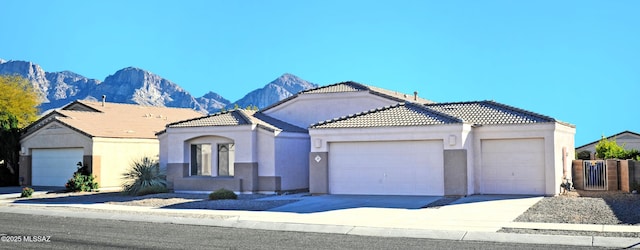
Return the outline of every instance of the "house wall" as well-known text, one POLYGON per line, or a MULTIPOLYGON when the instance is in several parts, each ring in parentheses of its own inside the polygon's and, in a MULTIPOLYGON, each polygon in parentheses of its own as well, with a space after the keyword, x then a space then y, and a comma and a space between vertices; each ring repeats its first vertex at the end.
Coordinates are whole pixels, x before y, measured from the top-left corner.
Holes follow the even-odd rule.
POLYGON ((311 142, 311 152, 328 152, 328 142, 361 141, 387 141, 410 140, 442 140, 444 149, 461 149, 467 146, 466 138, 463 138, 463 131, 468 131, 470 127, 465 124, 451 124, 447 125, 416 126, 398 127, 385 127, 363 128, 342 128, 320 129, 310 129, 309 131, 311 142), (454 143, 450 143, 450 136, 455 136, 454 143))
POLYGON ((563 178, 570 180, 572 180, 572 169, 571 171, 572 164, 572 160, 575 159, 575 140, 574 141, 576 129, 562 124, 556 123, 554 134, 554 151, 556 165, 560 165, 563 167, 560 169, 556 169, 556 171, 560 170, 562 171, 554 173, 556 176, 560 175, 561 179, 557 185, 559 186, 563 178))
POLYGON ((82 148, 84 152, 84 158, 91 157, 93 147, 93 143, 91 138, 67 127, 57 122, 52 122, 38 129, 32 133, 22 138, 20 142, 21 146, 21 150, 19 176, 23 181, 23 185, 32 185, 32 159, 31 157, 33 149, 45 149, 68 148, 82 148))
POLYGON ((235 162, 257 162, 257 153, 252 150, 257 142, 257 135, 253 132, 254 127, 250 125, 244 125, 242 126, 227 126, 205 127, 173 128, 168 128, 166 132, 159 137, 160 143, 160 147, 163 151, 160 157, 161 167, 165 168, 168 164, 177 163, 187 163, 190 161, 189 148, 189 141, 202 137, 215 136, 229 138, 235 145, 235 162))
MULTIPOLYGON (((218 182, 224 187, 239 187, 233 191, 248 192, 275 192, 308 189, 308 168, 307 157, 309 148, 308 135, 304 133, 291 133, 268 130, 249 125, 243 126, 183 128, 169 128, 166 133, 159 135, 161 155, 161 167, 167 168, 169 186, 179 190, 198 190, 205 191, 218 186, 218 182), (231 142, 235 144, 235 177, 225 179, 215 178, 203 178, 203 176, 188 176, 188 168, 190 161, 190 143, 209 143, 214 144, 231 142)), ((218 160, 212 159, 214 166, 218 160)), ((216 158, 215 153, 212 158, 216 158)))
POLYGON ((286 191, 292 191, 307 190, 309 187, 309 165, 308 158, 310 146, 310 142, 308 134, 294 133, 281 133, 276 137, 275 146, 276 149, 275 154, 276 169, 275 176, 281 176, 281 190, 286 191))
POLYGON ((308 128, 309 126, 318 122, 356 113, 389 105, 397 104, 397 102, 371 94, 367 91, 359 91, 355 92, 329 93, 306 94, 302 94, 295 98, 272 108, 264 111, 265 114, 303 128, 308 128))
MULTIPOLYGON (((185 155, 184 162, 190 166, 191 162, 191 158, 190 145, 195 144, 211 144, 212 148, 210 163, 212 167, 211 171, 210 176, 218 176, 218 172, 217 169, 218 165, 218 161, 217 144, 226 144, 235 142, 232 139, 224 137, 218 136, 200 136, 202 137, 197 137, 184 142, 184 146, 183 150, 185 150, 184 155, 185 155)), ((234 163, 234 155, 229 155, 229 161, 234 163)), ((188 171, 190 176, 191 171, 188 171)))
POLYGON ((169 188, 181 191, 210 191, 220 188, 228 188, 234 191, 241 191, 252 192, 257 189, 258 173, 258 153, 253 150, 258 141, 254 126, 246 125, 242 126, 191 127, 185 128, 167 128, 166 132, 158 136, 160 143, 160 167, 167 170, 167 180, 169 188), (190 143, 235 143, 234 177, 196 176, 190 176, 190 143))
POLYGON ((46 126, 27 136, 21 139, 21 146, 26 154, 31 155, 30 150, 36 148, 46 149, 47 148, 84 148, 84 155, 91 155, 93 151, 92 148, 92 139, 87 136, 69 128, 57 122, 52 122, 46 126))
POLYGON ((257 129, 257 143, 258 147, 256 147, 257 151, 258 163, 259 161, 260 165, 258 172, 258 176, 276 176, 275 147, 275 143, 274 132, 269 131, 262 129, 257 129))
MULTIPOLYGON (((99 160, 100 188, 106 188, 121 187, 123 183, 122 174, 131 169, 134 162, 146 156, 152 158, 158 157, 159 151, 159 143, 157 139, 136 139, 114 138, 94 138, 93 156, 99 156, 99 160)), ((92 165, 97 165, 95 161, 92 165)))
MULTIPOLYGON (((559 186, 562 180, 563 169, 562 162, 562 147, 567 147, 571 151, 575 129, 567 126, 555 123, 542 123, 538 124, 500 125, 487 125, 476 127, 473 132, 473 151, 475 151, 473 162, 475 173, 482 173, 482 159, 482 140, 493 139, 517 139, 540 138, 544 140, 545 155, 544 163, 545 181, 545 194, 553 196, 559 193, 559 186), (554 137, 558 135, 558 140, 554 137)), ((479 192, 482 178, 480 174, 475 174, 474 187, 475 192, 479 192)), ((572 164, 568 160, 566 164, 572 164)))
POLYGON ((450 171, 441 173, 441 179, 443 186, 431 191, 455 195, 463 195, 469 190, 468 186, 473 178, 467 178, 466 175, 471 172, 467 164, 471 162, 467 153, 470 143, 467 138, 472 127, 467 124, 450 124, 444 125, 397 127, 351 128, 327 129, 309 129, 311 148, 308 161, 309 167, 309 184, 311 193, 326 193, 328 189, 328 160, 332 156, 328 145, 333 142, 402 141, 438 141, 442 143, 444 164, 454 168, 450 171), (445 179, 460 181, 468 180, 466 184, 456 186, 448 185, 449 189, 445 190, 445 179), (318 161, 315 159, 319 156, 318 161))
MULTIPOLYGON (((104 138, 95 137, 91 138, 56 122, 53 122, 27 136, 21 140, 21 145, 25 150, 22 158, 26 159, 31 156, 31 150, 36 149, 75 148, 82 148, 84 151, 83 164, 90 167, 99 184, 100 188, 119 188, 122 184, 122 175, 131 165, 134 160, 139 159, 144 156, 157 157, 159 153, 159 141, 155 139, 104 138)), ((25 172, 20 174, 25 178, 25 182, 31 183, 31 165, 29 160, 29 164, 22 165, 25 172)))

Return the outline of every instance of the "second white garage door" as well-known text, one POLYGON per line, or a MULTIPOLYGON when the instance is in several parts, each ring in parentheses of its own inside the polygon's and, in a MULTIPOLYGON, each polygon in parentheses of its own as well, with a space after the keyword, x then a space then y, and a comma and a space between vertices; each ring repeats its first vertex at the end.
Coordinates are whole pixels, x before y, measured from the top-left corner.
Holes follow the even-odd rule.
POLYGON ((443 195, 444 191, 443 168, 443 141, 390 141, 388 142, 335 142, 329 144, 329 193, 336 194, 361 194, 384 195, 443 195))
POLYGON ((70 148, 68 149, 32 149, 32 185, 37 186, 64 186, 78 168, 77 163, 83 160, 83 148, 70 148))
POLYGON ((482 140, 482 169, 481 192, 485 194, 521 194, 540 195, 545 193, 544 149, 544 139, 509 139, 507 140, 482 140))

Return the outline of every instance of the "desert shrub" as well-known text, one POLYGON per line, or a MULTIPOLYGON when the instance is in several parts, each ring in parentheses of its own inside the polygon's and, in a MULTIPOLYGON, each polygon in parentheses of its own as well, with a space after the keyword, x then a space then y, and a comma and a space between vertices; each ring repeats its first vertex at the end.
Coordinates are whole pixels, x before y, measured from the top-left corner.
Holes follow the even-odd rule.
POLYGON ((24 187, 22 190, 20 198, 21 197, 27 197, 25 198, 31 197, 34 192, 34 190, 32 188, 28 187, 24 187))
POLYGON ((219 189, 209 194, 209 199, 212 200, 234 199, 237 199, 237 196, 233 191, 225 189, 219 189))
POLYGON ((160 169, 158 161, 156 159, 144 156, 140 159, 133 162, 131 168, 123 174, 124 183, 123 184, 123 192, 130 195, 142 195, 156 193, 167 192, 166 174, 160 169))
POLYGON ((65 186, 66 190, 72 192, 81 192, 79 191, 86 192, 93 191, 98 189, 98 184, 95 180, 95 177, 88 172, 88 167, 84 166, 80 163, 78 163, 78 169, 68 181, 65 186))

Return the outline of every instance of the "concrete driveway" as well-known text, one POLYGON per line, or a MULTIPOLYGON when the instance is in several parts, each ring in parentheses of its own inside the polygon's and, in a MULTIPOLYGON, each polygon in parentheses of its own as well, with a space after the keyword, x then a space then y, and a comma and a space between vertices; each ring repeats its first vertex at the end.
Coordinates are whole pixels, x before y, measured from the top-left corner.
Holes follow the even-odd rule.
MULTIPOLYGON (((320 196, 299 196, 300 201, 269 210, 269 211, 282 212, 308 213, 321 212, 336 210, 355 208, 386 208, 409 209, 419 209, 441 198, 437 196, 394 196, 372 195, 322 195, 320 196)), ((279 199, 277 197, 265 199, 279 199)))
MULTIPOLYGON (((321 196, 305 196, 293 197, 301 200, 266 212, 250 214, 243 214, 242 219, 257 221, 276 221, 296 223, 347 225, 374 227, 405 228, 443 230, 483 231, 494 232, 511 223, 514 219, 544 197, 505 195, 475 195, 461 198, 446 205, 430 208, 422 208, 422 207, 443 197, 423 196, 377 196, 355 195, 323 195, 321 196)), ((277 196, 273 198, 283 199, 287 198, 277 196)))

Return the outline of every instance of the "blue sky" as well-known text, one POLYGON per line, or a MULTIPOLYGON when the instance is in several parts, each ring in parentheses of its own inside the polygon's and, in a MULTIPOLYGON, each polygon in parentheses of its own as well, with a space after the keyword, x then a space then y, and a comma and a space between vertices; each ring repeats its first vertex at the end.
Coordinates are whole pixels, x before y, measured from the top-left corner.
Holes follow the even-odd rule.
POLYGON ((150 1, 138 0, 80 1, 0 0, 0 21, 2 25, 0 44, 0 59, 33 61, 48 71, 70 70, 85 76, 101 80, 123 67, 134 66, 151 71, 180 85, 196 97, 212 90, 233 101, 285 73, 291 73, 309 81, 323 85, 349 80, 408 93, 418 91, 420 96, 439 102, 492 100, 550 116, 577 125, 576 146, 626 130, 640 132, 640 119, 637 112, 640 84, 640 1, 302 1, 150 1))

